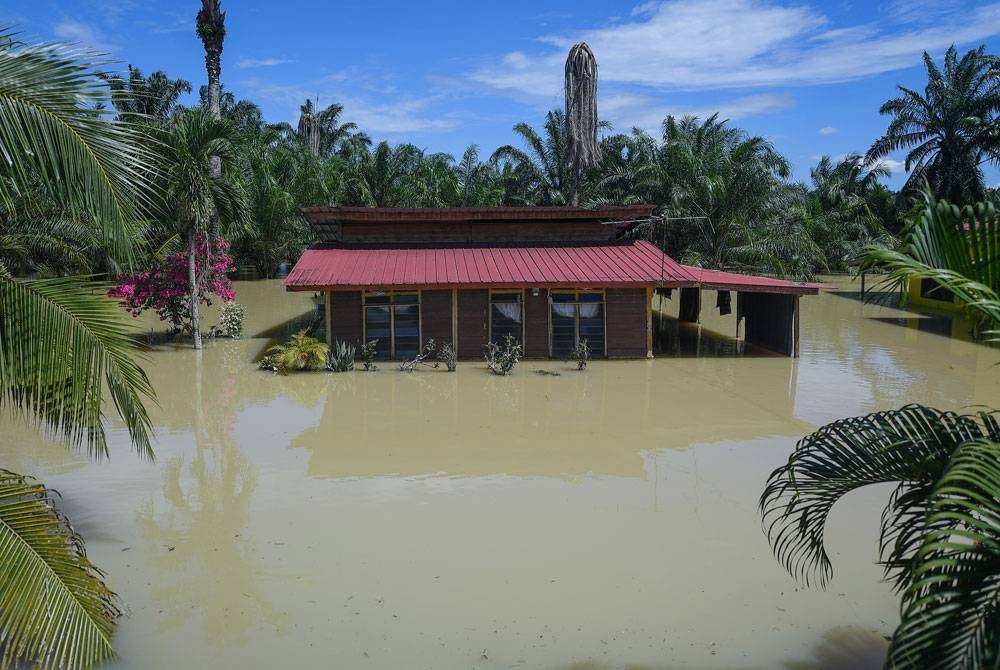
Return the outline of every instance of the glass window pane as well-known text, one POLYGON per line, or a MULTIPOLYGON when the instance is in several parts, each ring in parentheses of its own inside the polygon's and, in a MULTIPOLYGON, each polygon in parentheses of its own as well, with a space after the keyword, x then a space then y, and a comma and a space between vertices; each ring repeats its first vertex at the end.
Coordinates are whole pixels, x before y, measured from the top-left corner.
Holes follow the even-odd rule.
POLYGON ((498 342, 503 341, 507 335, 514 337, 519 343, 522 339, 522 320, 521 305, 517 303, 494 303, 491 307, 491 327, 490 340, 498 342))
POLYGON ((603 304, 595 303, 585 303, 579 305, 579 336, 580 340, 586 339, 592 355, 603 356, 605 343, 605 336, 603 304))
POLYGON ((599 293, 579 293, 578 296, 578 302, 603 302, 603 294, 599 293))
POLYGON ((565 358, 569 356, 575 346, 576 324, 576 306, 569 304, 553 304, 551 318, 552 324, 552 356, 559 358, 565 358))
POLYGON ((491 301, 495 303, 500 302, 520 302, 523 295, 519 292, 501 293, 494 292, 491 296, 491 301))
POLYGON ((381 360, 387 360, 390 356, 391 341, 389 305, 370 305, 365 308, 366 339, 369 341, 374 339, 378 340, 376 347, 376 357, 381 360))
POLYGON ((394 303, 398 305, 403 304, 417 304, 419 301, 419 296, 415 294, 404 294, 400 295, 398 294, 393 296, 394 303))
POLYGON ((395 346, 395 359, 405 359, 415 357, 419 351, 419 304, 396 304, 394 308, 395 346))
POLYGON ((550 293, 552 302, 576 302, 576 295, 572 293, 550 293))
POLYGON ((390 298, 388 295, 375 293, 365 293, 365 305, 389 304, 390 298))

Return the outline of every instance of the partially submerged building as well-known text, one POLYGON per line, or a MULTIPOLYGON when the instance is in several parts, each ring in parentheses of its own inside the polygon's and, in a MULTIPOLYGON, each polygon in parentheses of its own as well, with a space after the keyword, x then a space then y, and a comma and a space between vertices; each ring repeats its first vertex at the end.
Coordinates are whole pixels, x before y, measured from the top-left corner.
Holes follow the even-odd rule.
POLYGON ((324 296, 327 343, 342 341, 357 345, 378 339, 377 352, 382 359, 413 358, 428 340, 452 343, 461 358, 481 358, 486 343, 511 335, 523 344, 525 358, 567 358, 581 338, 587 340, 593 355, 611 358, 639 358, 653 355, 653 296, 656 291, 679 291, 681 320, 698 322, 701 288, 724 291, 724 303, 735 291, 737 317, 745 320, 744 340, 790 356, 798 356, 799 296, 818 292, 817 285, 689 267, 675 261, 646 240, 629 238, 636 225, 649 220, 654 206, 636 205, 590 209, 571 207, 427 208, 314 207, 303 210, 320 242, 304 252, 284 282, 289 291, 314 291, 324 296))

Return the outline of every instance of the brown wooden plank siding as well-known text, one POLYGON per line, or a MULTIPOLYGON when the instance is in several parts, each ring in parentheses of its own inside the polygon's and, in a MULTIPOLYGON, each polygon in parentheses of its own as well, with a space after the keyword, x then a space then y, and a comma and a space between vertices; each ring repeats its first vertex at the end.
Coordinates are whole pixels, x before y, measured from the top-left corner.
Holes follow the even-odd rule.
POLYGON ((430 339, 433 339, 438 347, 444 343, 452 340, 452 290, 426 290, 421 292, 421 332, 422 338, 421 347, 430 339))
POLYGON ((342 341, 353 344, 360 349, 363 336, 362 309, 362 295, 360 291, 340 291, 331 293, 331 347, 338 341, 342 341))
POLYGON ((647 293, 645 289, 607 289, 605 293, 607 356, 611 358, 638 358, 645 357, 647 353, 646 343, 647 293))
POLYGON ((320 224, 320 233, 323 241, 336 241, 348 244, 471 244, 475 245, 492 244, 527 244, 545 242, 606 242, 614 238, 616 230, 614 225, 606 225, 596 221, 578 222, 533 222, 529 225, 514 222, 492 223, 481 222, 419 223, 339 223, 326 227, 320 224))
POLYGON ((547 358, 549 355, 548 290, 540 290, 537 297, 533 295, 530 289, 525 292, 524 314, 525 324, 525 358, 547 358))
POLYGON ((487 289, 458 290, 458 353, 461 358, 469 359, 482 357, 487 340, 489 293, 487 289))

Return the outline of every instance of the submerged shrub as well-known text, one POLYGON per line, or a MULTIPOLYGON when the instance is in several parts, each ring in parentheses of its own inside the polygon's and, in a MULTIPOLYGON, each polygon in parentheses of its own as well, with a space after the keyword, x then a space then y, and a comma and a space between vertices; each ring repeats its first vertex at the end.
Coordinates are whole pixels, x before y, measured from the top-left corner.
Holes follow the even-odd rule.
POLYGON ((341 372, 354 371, 355 363, 356 346, 338 340, 330 357, 328 368, 334 372, 341 372))
POLYGON ((458 359, 456 351, 450 342, 445 342, 440 349, 437 356, 440 361, 444 362, 449 372, 454 372, 457 368, 458 359))
POLYGON ((289 371, 310 371, 322 369, 326 366, 329 353, 328 345, 310 336, 303 330, 293 335, 286 343, 273 346, 267 350, 265 357, 260 361, 260 368, 272 370, 278 373, 285 374, 289 371))
POLYGON ((586 370, 589 361, 591 357, 591 351, 589 347, 588 340, 585 338, 579 341, 570 355, 570 360, 577 361, 577 370, 586 370))
POLYGON ((437 363, 430 364, 425 361, 434 355, 436 347, 434 339, 429 339, 426 343, 424 349, 416 355, 413 359, 402 362, 399 366, 399 370, 405 372, 412 372, 418 364, 431 365, 437 367, 437 363))
POLYGON ((361 349, 361 356, 363 363, 364 371, 374 371, 378 369, 376 363, 375 365, 376 350, 378 339, 374 339, 366 342, 361 349))
POLYGON ((245 306, 232 300, 225 302, 221 309, 219 322, 217 329, 219 335, 226 336, 235 339, 239 339, 242 333, 246 312, 245 306))
POLYGON ((523 351, 522 345, 511 335, 506 335, 502 343, 490 342, 486 345, 485 357, 488 367, 495 375, 506 375, 510 374, 518 362, 523 351))

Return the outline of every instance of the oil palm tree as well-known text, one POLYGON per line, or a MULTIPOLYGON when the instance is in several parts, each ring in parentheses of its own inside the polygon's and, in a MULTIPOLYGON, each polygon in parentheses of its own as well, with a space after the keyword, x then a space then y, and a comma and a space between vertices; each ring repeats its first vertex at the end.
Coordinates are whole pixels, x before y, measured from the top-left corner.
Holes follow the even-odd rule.
MULTIPOLYGON (((57 46, 28 46, 16 43, 16 36, 8 31, 0 33, 0 151, 5 156, 0 173, 0 202, 15 209, 20 196, 37 186, 58 203, 64 215, 93 227, 93 233, 123 265, 131 261, 137 222, 157 201, 148 183, 153 164, 130 125, 107 118, 101 107, 111 101, 99 73, 104 63, 82 53, 57 46)), ((108 454, 103 424, 105 398, 110 395, 140 455, 150 457, 151 424, 142 401, 153 394, 146 376, 134 359, 135 350, 122 314, 104 295, 104 287, 76 278, 15 280, 0 259, 0 408, 35 419, 70 445, 100 456, 108 454)), ((5 471, 0 472, 0 661, 2 667, 29 665, 45 668, 88 668, 114 655, 110 639, 119 612, 114 594, 103 584, 102 573, 89 562, 81 540, 55 508, 48 490, 28 478, 5 471)))
POLYGON ((944 200, 937 200, 930 192, 924 191, 924 207, 915 220, 904 232, 902 245, 898 248, 874 246, 868 248, 861 260, 860 269, 886 271, 885 286, 890 289, 904 288, 911 281, 931 280, 955 296, 979 321, 982 326, 993 328, 1000 322, 1000 216, 992 202, 982 202, 972 206, 959 207, 944 200))
POLYGON ((914 405, 833 422, 800 441, 786 464, 772 472, 760 501, 765 528, 778 562, 803 583, 824 586, 833 573, 825 541, 826 522, 837 501, 852 491, 871 484, 896 484, 883 513, 879 554, 887 578, 902 595, 901 621, 892 638, 885 668, 923 670, 996 667, 1000 659, 1000 423, 995 412, 964 415, 914 405))
POLYGON ((527 123, 519 123, 512 129, 523 141, 526 151, 511 145, 504 145, 495 150, 490 161, 510 168, 509 176, 513 177, 511 185, 516 190, 512 195, 513 199, 524 204, 549 205, 564 205, 570 202, 573 188, 567 148, 564 113, 560 110, 553 110, 547 113, 544 128, 544 137, 527 123))
POLYGON ((942 70, 926 52, 923 57, 928 80, 923 93, 902 86, 898 87, 901 95, 884 103, 879 112, 892 118, 884 136, 875 141, 865 158, 871 164, 898 150, 908 150, 904 163, 910 175, 903 189, 916 191, 927 181, 935 195, 956 202, 973 202, 983 199, 984 189, 982 163, 997 160, 996 130, 997 115, 1000 110, 1000 60, 986 53, 983 46, 968 52, 960 58, 953 45, 945 54, 942 70))
POLYGON ((238 180, 240 155, 237 150, 238 135, 234 125, 226 119, 215 117, 208 108, 198 107, 178 113, 167 127, 157 136, 162 146, 160 175, 166 208, 164 214, 173 230, 184 239, 188 256, 189 310, 194 349, 202 348, 199 312, 200 297, 197 258, 201 255, 205 262, 210 262, 215 237, 210 236, 211 222, 221 220, 236 228, 246 226, 248 208, 242 182, 238 180), (199 234, 208 234, 205 250, 198 248, 199 234), (214 173, 215 160, 225 169, 218 178, 214 173))
MULTIPOLYGON (((202 0, 202 5, 196 16, 196 32, 203 45, 205 53, 205 62, 208 84, 207 88, 208 110, 215 119, 221 118, 221 55, 223 51, 225 36, 225 13, 221 9, 221 0, 202 0)), ((211 260, 212 248, 218 235, 219 219, 213 214, 208 223, 209 256, 207 260, 211 260)), ((222 173, 222 160, 220 156, 211 156, 211 177, 220 180, 222 173)), ((196 341, 196 348, 200 348, 200 334, 195 331, 196 341)))
POLYGON ((132 122, 164 122, 168 120, 177 107, 178 101, 182 94, 192 92, 191 84, 183 79, 170 79, 164 71, 156 71, 147 77, 135 66, 129 64, 127 76, 108 74, 103 75, 112 90, 111 100, 120 120, 132 122))
POLYGON ((328 106, 319 112, 310 98, 300 107, 300 115, 297 127, 293 131, 290 125, 284 123, 279 126, 288 135, 305 144, 314 156, 328 158, 341 152, 372 145, 368 135, 360 131, 356 123, 352 122, 341 123, 340 119, 343 111, 343 105, 335 103, 328 106))

